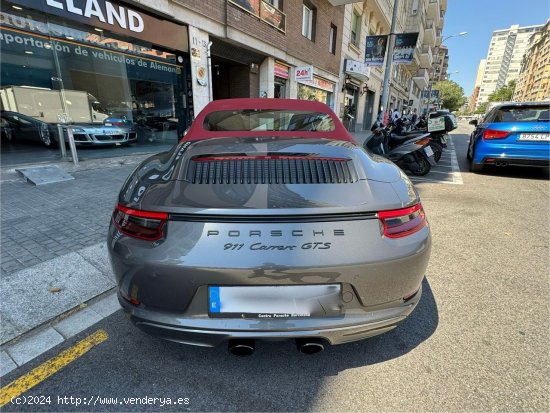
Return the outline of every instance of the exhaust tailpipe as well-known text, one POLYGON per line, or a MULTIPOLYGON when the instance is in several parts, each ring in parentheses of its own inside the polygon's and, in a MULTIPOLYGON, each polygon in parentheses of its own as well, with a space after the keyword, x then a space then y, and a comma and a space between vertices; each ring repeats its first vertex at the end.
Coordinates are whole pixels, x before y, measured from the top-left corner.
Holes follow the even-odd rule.
POLYGON ((297 348, 301 353, 306 354, 313 354, 318 353, 324 350, 324 346, 321 340, 316 338, 304 338, 298 339, 296 341, 297 348))
POLYGON ((497 166, 503 167, 508 165, 509 164, 505 161, 499 161, 494 164, 497 166))
POLYGON ((235 339, 229 341, 228 345, 228 349, 231 354, 236 356, 243 357, 249 356, 253 354, 255 350, 255 341, 252 339, 235 339))

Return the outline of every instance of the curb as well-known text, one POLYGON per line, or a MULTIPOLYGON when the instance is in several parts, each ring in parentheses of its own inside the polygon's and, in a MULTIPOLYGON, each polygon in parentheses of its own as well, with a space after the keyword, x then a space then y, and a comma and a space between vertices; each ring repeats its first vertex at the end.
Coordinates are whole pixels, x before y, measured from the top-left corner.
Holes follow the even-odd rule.
POLYGON ((0 346, 0 378, 46 352, 52 348, 81 332, 114 313, 120 309, 115 286, 85 302, 18 336, 0 346))

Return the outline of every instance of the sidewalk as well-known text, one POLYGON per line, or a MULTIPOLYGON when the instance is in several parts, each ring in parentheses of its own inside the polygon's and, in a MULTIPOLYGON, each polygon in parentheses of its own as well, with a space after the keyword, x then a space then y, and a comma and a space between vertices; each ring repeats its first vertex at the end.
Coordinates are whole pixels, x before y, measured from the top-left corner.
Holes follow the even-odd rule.
POLYGON ((80 308, 81 304, 113 288, 115 284, 107 256, 105 241, 110 218, 119 190, 127 176, 140 161, 149 155, 123 157, 84 161, 77 167, 68 162, 56 164, 73 176, 75 180, 38 186, 28 183, 11 167, 1 169, 1 184, 0 321, 0 344, 4 344, 31 330, 52 320, 68 311, 80 308))

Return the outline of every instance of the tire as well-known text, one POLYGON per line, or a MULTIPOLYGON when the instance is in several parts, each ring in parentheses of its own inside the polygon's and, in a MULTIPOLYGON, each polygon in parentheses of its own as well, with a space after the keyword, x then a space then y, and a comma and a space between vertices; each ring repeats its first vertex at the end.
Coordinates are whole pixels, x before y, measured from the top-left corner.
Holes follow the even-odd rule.
POLYGON ((417 176, 423 176, 429 173, 431 169, 431 165, 425 157, 421 155, 417 155, 416 158, 417 167, 409 167, 410 172, 414 175, 417 176))
POLYGON ((434 142, 430 142, 430 146, 432 149, 434 153, 434 158, 436 162, 440 162, 439 161, 441 158, 442 153, 443 149, 438 143, 434 142))

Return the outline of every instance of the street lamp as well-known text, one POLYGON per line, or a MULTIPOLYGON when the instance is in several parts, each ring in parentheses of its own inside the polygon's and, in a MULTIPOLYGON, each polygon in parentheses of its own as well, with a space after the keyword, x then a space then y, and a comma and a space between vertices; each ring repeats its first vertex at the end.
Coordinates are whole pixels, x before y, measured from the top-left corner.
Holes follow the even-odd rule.
MULTIPOLYGON (((437 60, 437 58, 439 54, 439 49, 441 45, 442 45, 444 41, 454 37, 459 37, 464 36, 468 34, 468 32, 464 31, 456 34, 450 35, 443 38, 439 44, 435 46, 435 56, 437 60)), ((432 87, 432 79, 430 79, 429 82, 428 94, 427 95, 426 113, 428 113, 430 104, 430 100, 432 87)), ((433 63, 432 65, 432 70, 433 68, 433 63)))

